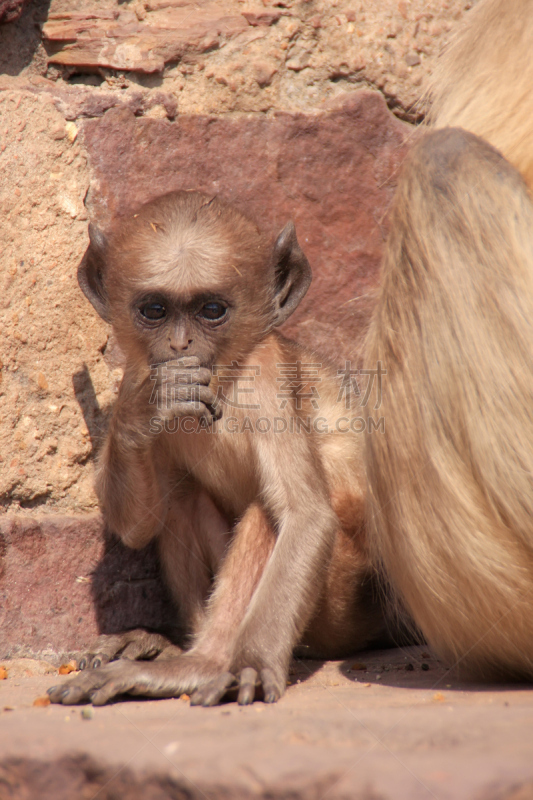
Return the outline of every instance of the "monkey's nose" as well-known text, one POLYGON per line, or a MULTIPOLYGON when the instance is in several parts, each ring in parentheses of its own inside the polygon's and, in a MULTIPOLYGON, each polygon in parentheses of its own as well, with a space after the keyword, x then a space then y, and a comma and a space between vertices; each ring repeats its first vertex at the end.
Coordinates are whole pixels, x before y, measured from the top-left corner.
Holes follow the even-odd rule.
POLYGON ((171 349, 175 351, 184 351, 188 350, 191 345, 192 345, 193 341, 192 339, 169 339, 169 344, 171 349))

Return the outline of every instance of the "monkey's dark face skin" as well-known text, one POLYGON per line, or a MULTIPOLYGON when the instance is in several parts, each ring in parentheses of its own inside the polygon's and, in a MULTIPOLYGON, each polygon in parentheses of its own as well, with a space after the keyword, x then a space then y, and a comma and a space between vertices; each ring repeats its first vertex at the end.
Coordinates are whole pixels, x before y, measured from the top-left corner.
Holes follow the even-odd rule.
POLYGON ((196 359, 204 369, 217 364, 241 363, 274 327, 281 325, 295 309, 311 282, 311 269, 298 243, 293 223, 287 224, 273 243, 263 236, 255 224, 217 198, 193 192, 173 192, 141 207, 137 213, 121 219, 107 238, 94 225, 89 227, 90 243, 77 273, 81 288, 102 318, 112 324, 117 341, 127 357, 129 371, 141 373, 151 366, 185 357, 196 359))
POLYGON ((148 363, 157 364, 185 356, 192 356, 198 359, 202 367, 211 367, 228 341, 236 311, 229 298, 216 293, 206 292, 198 293, 186 298, 167 291, 149 291, 133 301, 131 308, 131 317, 136 337, 145 352, 148 363))

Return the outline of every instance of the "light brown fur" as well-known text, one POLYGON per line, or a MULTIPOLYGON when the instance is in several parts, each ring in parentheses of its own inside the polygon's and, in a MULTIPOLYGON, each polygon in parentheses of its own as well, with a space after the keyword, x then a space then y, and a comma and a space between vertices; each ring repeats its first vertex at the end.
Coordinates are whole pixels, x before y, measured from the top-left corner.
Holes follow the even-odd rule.
POLYGON ((498 149, 521 174, 531 189, 533 185, 533 91, 532 87, 533 67, 531 55, 533 39, 533 0, 483 0, 467 14, 466 23, 457 33, 438 63, 429 87, 430 119, 433 128, 459 127, 478 135, 498 149))
POLYGON ((369 490, 369 531, 376 562, 380 562, 402 607, 407 610, 428 641, 447 662, 478 676, 533 676, 533 206, 526 185, 513 163, 531 185, 533 177, 533 2, 529 0, 484 0, 468 17, 466 28, 457 38, 436 73, 433 87, 435 131, 426 133, 409 155, 398 185, 384 261, 381 293, 365 350, 369 364, 381 359, 387 372, 381 410, 385 418, 386 436, 366 436, 366 460, 369 490), (484 140, 501 149, 508 161, 484 140))

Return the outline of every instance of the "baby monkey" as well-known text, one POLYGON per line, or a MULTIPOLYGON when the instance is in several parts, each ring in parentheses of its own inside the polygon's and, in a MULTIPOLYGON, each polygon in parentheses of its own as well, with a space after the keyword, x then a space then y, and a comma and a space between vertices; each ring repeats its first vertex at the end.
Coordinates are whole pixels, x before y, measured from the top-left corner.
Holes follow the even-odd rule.
POLYGON ((132 548, 141 548, 156 537, 163 569, 189 638, 184 652, 157 635, 138 630, 101 638, 79 664, 85 668, 77 677, 48 691, 53 703, 73 704, 89 700, 98 706, 121 694, 168 697, 189 693, 193 704, 217 704, 230 687, 238 686, 238 703, 251 703, 258 688, 266 702, 274 702, 284 693, 291 656, 298 643, 314 657, 340 657, 369 644, 383 635, 384 623, 373 574, 363 547, 364 484, 358 390, 328 363, 275 331, 299 305, 311 282, 311 270, 290 222, 272 245, 249 220, 217 198, 194 192, 174 192, 155 200, 119 222, 108 239, 90 225, 90 243, 79 269, 80 287, 102 318, 111 324, 126 359, 124 374, 97 469, 96 489, 108 527, 132 548))

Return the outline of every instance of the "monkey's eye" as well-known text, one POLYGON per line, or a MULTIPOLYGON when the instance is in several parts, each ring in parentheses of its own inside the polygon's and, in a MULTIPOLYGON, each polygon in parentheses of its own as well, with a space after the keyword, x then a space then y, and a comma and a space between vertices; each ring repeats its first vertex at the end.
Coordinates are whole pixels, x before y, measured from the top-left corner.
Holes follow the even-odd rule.
POLYGON ((149 302, 151 303, 146 303, 140 306, 139 309, 140 314, 146 319, 151 321, 155 321, 162 320, 166 315, 166 309, 161 303, 155 302, 149 302))
POLYGON ((205 304, 199 312, 199 316, 205 319, 210 320, 220 320, 226 315, 227 311, 227 307, 221 303, 217 302, 210 302, 205 304))

